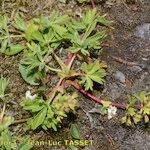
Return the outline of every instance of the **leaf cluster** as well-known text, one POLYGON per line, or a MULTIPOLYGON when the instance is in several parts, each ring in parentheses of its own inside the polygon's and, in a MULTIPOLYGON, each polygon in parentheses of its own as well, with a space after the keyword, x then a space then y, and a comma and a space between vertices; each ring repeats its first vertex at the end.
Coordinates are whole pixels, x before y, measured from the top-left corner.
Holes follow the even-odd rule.
POLYGON ((30 144, 30 139, 29 137, 25 138, 19 140, 19 142, 18 144, 17 139, 15 136, 14 138, 11 132, 10 132, 8 128, 7 128, 1 132, 0 133, 0 149, 3 150, 17 150, 15 149, 20 150, 28 150, 32 149, 33 145, 30 144))
POLYGON ((77 95, 74 93, 73 95, 69 95, 64 93, 59 93, 54 99, 52 103, 50 104, 41 98, 38 98, 32 101, 28 99, 23 100, 21 104, 21 105, 23 108, 24 109, 31 112, 33 116, 28 121, 28 126, 33 130, 34 130, 41 126, 42 128, 46 130, 49 128, 51 128, 57 131, 57 128, 62 121, 64 117, 67 117, 67 113, 70 111, 75 111, 75 107, 77 106, 77 99, 76 101, 77 95))
POLYGON ((145 123, 148 123, 149 122, 150 110, 150 97, 148 92, 142 91, 144 92, 142 92, 128 96, 129 105, 128 106, 126 116, 125 115, 122 119, 122 123, 124 123, 129 126, 134 125, 132 124, 136 124, 142 121, 143 119, 145 123), (139 104, 139 103, 141 104, 141 108, 139 110, 135 108, 135 104, 139 104))
POLYGON ((91 54, 90 53, 94 50, 101 48, 101 42, 106 35, 104 31, 97 32, 96 28, 99 23, 108 26, 110 25, 110 22, 105 19, 104 16, 99 16, 95 8, 85 13, 81 19, 75 20, 72 18, 70 18, 66 15, 61 15, 57 12, 53 12, 49 17, 34 18, 26 23, 23 19, 18 16, 15 20, 14 25, 17 29, 23 32, 24 36, 27 41, 26 47, 27 51, 24 55, 19 67, 20 72, 25 81, 32 85, 37 85, 40 80, 44 77, 46 67, 52 71, 59 72, 59 75, 63 73, 63 77, 65 77, 71 72, 64 70, 64 68, 68 68, 62 63, 63 61, 54 55, 58 50, 58 48, 67 45, 67 51, 73 53, 78 53, 86 56, 91 54), (59 71, 53 68, 47 66, 46 62, 50 55, 52 55, 54 59, 61 67, 62 71, 59 71), (67 72, 65 76, 64 72, 67 72), (62 64, 63 68, 62 70, 62 64))
POLYGON ((18 53, 24 49, 26 47, 22 44, 13 44, 14 40, 13 42, 13 38, 22 37, 22 35, 14 35, 9 32, 9 20, 7 16, 5 15, 1 16, 3 15, 0 15, 0 52, 10 56, 13 55, 17 54, 18 53))
MULTIPOLYGON (((7 38, 7 43, 11 43, 12 39, 14 40, 18 40, 19 45, 18 47, 18 43, 15 48, 8 44, 4 50, 2 42, 1 43, 1 52, 7 55, 15 55, 24 50, 23 57, 20 62, 19 66, 19 70, 23 79, 31 85, 39 85, 44 78, 50 73, 52 72, 56 74, 60 80, 72 80, 78 79, 83 86, 84 86, 86 90, 93 90, 94 82, 101 84, 105 83, 104 82, 104 77, 106 76, 105 67, 98 61, 89 62, 83 63, 81 60, 81 70, 75 68, 71 65, 66 64, 66 60, 62 60, 58 55, 61 47, 67 53, 72 53, 76 54, 77 58, 87 59, 93 51, 101 50, 101 44, 102 40, 106 37, 106 32, 99 30, 101 25, 110 26, 110 22, 104 18, 106 16, 100 16, 96 9, 94 9, 85 12, 81 18, 74 19, 66 15, 63 15, 58 12, 54 11, 50 16, 43 16, 26 21, 18 14, 14 19, 10 26, 9 21, 6 16, 1 16, 3 21, 1 21, 0 25, 1 33, 2 41, 7 38), (9 32, 9 26, 16 30, 19 35, 15 35, 9 32), (9 45, 9 54, 7 49, 9 45), (5 38, 3 39, 3 35, 5 38)), ((34 130, 40 127, 45 129, 52 128, 56 131, 63 118, 67 117, 67 113, 72 110, 73 112, 77 104, 76 98, 76 94, 69 95, 66 91, 62 93, 57 89, 53 88, 51 92, 51 96, 46 99, 42 97, 36 99, 32 101, 24 99, 21 104, 24 109, 32 113, 32 117, 28 121, 29 128, 34 130)))
POLYGON ((93 90, 93 82, 98 82, 96 83, 103 84, 104 82, 104 77, 106 76, 106 72, 103 68, 99 61, 95 61, 94 63, 86 64, 88 63, 83 63, 82 67, 83 75, 81 79, 80 83, 84 85, 86 90, 93 90))
MULTIPOLYGON (((105 31, 97 31, 97 26, 102 24, 109 27, 111 22, 105 19, 105 16, 100 16, 96 9, 92 9, 94 10, 90 10, 83 14, 82 18, 76 20, 66 15, 62 15, 57 12, 53 12, 50 16, 30 19, 27 23, 23 18, 21 18, 18 14, 14 20, 13 25, 14 29, 15 28, 21 32, 21 36, 26 40, 26 45, 20 45, 22 46, 15 45, 15 50, 13 47, 10 51, 11 55, 16 54, 22 50, 26 48, 23 58, 20 63, 19 70, 24 80, 28 83, 32 85, 38 85, 41 80, 46 76, 46 69, 57 72, 60 77, 64 78, 69 76, 74 76, 75 72, 67 70, 67 67, 60 58, 54 55, 59 49, 59 47, 64 47, 62 46, 67 45, 67 51, 73 53, 77 53, 82 56, 88 56, 94 51, 92 50, 97 50, 101 49, 101 42, 106 36, 105 31), (60 66, 62 70, 55 69, 47 65, 47 61, 50 55, 52 55, 54 59, 60 66)), ((85 86, 86 90, 93 90, 93 81, 101 84, 104 82, 103 77, 105 76, 105 72, 102 67, 99 67, 98 63, 95 62, 92 64, 83 63, 82 68, 83 76, 81 80, 81 84, 85 86), (84 69, 87 67, 89 69, 84 69)), ((6 16, 2 16, 3 20, 0 27, 5 30, 7 30, 7 34, 9 34, 8 29, 8 20, 6 16)), ((1 52, 8 54, 6 51, 1 49, 1 52)))

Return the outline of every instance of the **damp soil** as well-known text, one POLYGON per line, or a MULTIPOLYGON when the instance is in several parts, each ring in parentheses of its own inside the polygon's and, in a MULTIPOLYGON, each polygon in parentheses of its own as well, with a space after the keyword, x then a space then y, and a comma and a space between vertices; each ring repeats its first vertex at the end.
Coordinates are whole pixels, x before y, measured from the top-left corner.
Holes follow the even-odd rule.
MULTIPOLYGON (((117 3, 113 2, 109 3, 103 2, 97 2, 96 7, 102 14, 107 13, 108 18, 112 20, 114 29, 108 29, 108 35, 103 44, 103 49, 101 55, 95 56, 107 63, 107 73, 106 82, 103 88, 96 89, 95 94, 100 95, 104 98, 110 99, 113 101, 125 102, 126 100, 127 94, 130 94, 145 90, 150 92, 150 79, 149 75, 150 71, 150 27, 147 27, 150 22, 150 4, 149 0, 145 0, 137 2, 130 4, 125 3, 125 1, 117 3), (134 66, 130 66, 126 64, 117 62, 112 56, 117 57, 129 62, 135 62, 139 65, 134 66), (121 77, 116 77, 116 73, 117 71, 121 72, 121 77), (120 79, 125 77, 125 81, 120 79)), ((82 137, 82 139, 93 140, 92 144, 79 149, 88 150, 150 150, 150 141, 149 124, 146 125, 142 124, 132 127, 121 126, 120 119, 124 113, 122 110, 118 110, 117 116, 109 120, 105 117, 95 113, 91 114, 92 122, 87 116, 86 112, 88 112, 94 108, 96 104, 80 95, 79 99, 80 107, 75 115, 70 114, 68 118, 64 120, 62 128, 55 132, 51 130, 47 131, 40 130, 35 132, 31 131, 25 131, 25 125, 24 123, 11 126, 11 129, 14 135, 18 136, 18 139, 26 135, 31 135, 32 140, 43 141, 49 140, 62 141, 72 139, 69 132, 70 124, 75 122, 79 127, 82 137)), ((55 9, 73 16, 80 15, 81 12, 92 7, 90 4, 79 5, 72 1, 67 4, 62 4, 55 1, 44 1, 40 0, 36 2, 32 1, 21 3, 14 1, 7 1, 2 5, 1 10, 2 13, 8 13, 11 17, 19 10, 24 15, 27 20, 33 17, 43 15, 41 14, 48 15, 55 9)), ((10 90, 13 96, 10 97, 10 101, 7 106, 7 113, 15 117, 15 119, 21 119, 28 115, 23 111, 19 105, 19 103, 27 90, 33 88, 25 83, 21 77, 17 68, 22 55, 20 54, 16 56, 10 57, 0 54, 0 74, 10 79, 10 90)), ((45 150, 66 150, 67 148, 64 143, 62 146, 35 146, 34 149, 45 150)))

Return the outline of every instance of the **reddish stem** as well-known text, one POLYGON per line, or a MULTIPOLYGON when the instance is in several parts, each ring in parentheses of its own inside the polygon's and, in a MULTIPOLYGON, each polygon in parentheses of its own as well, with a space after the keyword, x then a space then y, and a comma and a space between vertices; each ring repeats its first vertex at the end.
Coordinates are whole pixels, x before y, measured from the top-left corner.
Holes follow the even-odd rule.
POLYGON ((66 63, 69 68, 70 69, 73 63, 75 58, 76 58, 76 54, 71 54, 67 57, 69 57, 68 62, 66 62, 66 63))
POLYGON ((91 0, 92 7, 95 8, 95 5, 94 0, 91 0))
MULTIPOLYGON (((58 90, 59 86, 63 85, 64 83, 64 79, 60 79, 53 91, 48 94, 48 99, 49 97, 48 102, 50 103, 53 99, 54 98, 56 93, 58 90)), ((70 69, 76 56, 76 54, 70 53, 68 55, 68 60, 67 58, 66 64, 70 69)))
POLYGON ((71 61, 73 64, 72 58, 75 56, 73 55, 77 56, 73 53, 69 53, 68 56, 66 63, 66 65, 69 65, 71 61))
MULTIPOLYGON (((71 85, 81 93, 85 96, 89 98, 97 103, 101 104, 105 101, 101 99, 92 94, 91 94, 83 89, 82 88, 80 85, 72 81, 68 81, 69 84, 71 85)), ((123 103, 118 103, 112 102, 112 104, 111 105, 121 109, 126 109, 127 108, 127 104, 123 103)), ((136 105, 136 108, 139 109, 141 108, 141 105, 136 105)))

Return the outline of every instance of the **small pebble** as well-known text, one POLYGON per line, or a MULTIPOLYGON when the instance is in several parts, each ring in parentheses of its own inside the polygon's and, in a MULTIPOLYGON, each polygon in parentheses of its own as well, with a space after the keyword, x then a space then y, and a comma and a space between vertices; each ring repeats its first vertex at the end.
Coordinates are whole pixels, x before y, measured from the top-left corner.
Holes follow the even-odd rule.
POLYGON ((124 74, 120 71, 116 71, 116 73, 114 75, 115 79, 121 82, 121 83, 125 83, 126 79, 124 74))
POLYGON ((135 31, 135 35, 140 38, 145 40, 149 40, 150 42, 150 23, 146 23, 142 25, 136 27, 135 31))

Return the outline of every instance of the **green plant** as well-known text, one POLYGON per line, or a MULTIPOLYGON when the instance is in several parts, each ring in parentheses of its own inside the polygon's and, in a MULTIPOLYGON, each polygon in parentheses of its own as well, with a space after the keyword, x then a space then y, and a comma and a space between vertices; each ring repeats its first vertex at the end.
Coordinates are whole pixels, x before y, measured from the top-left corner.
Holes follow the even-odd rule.
POLYGON ((129 126, 134 125, 132 124, 136 124, 143 120, 144 120, 145 123, 148 123, 149 122, 150 108, 150 100, 149 93, 144 91, 130 96, 128 96, 129 106, 128 104, 126 116, 125 115, 122 119, 122 123, 124 123, 129 126), (141 108, 139 110, 136 108, 135 107, 135 103, 139 103, 140 102, 141 104, 141 108))
POLYGON ((0 132, 1 132, 6 129, 8 128, 8 127, 13 121, 14 120, 13 117, 12 117, 5 115, 6 103, 6 96, 10 94, 6 94, 6 90, 9 83, 9 82, 6 78, 2 77, 0 79, 0 100, 2 100, 3 106, 3 107, 0 113, 0 132))
POLYGON ((10 132, 8 128, 7 128, 1 132, 0 133, 0 146, 1 150, 17 150, 15 149, 20 150, 28 150, 32 149, 33 145, 30 144, 30 139, 29 137, 25 138, 19 140, 19 142, 17 141, 17 137, 14 137, 11 132, 10 132))
POLYGON ((18 147, 16 143, 16 138, 14 138, 12 134, 9 130, 9 126, 14 123, 14 118, 5 114, 6 106, 6 96, 10 94, 6 94, 6 90, 9 83, 9 82, 6 78, 2 77, 0 79, 0 100, 2 100, 3 106, 3 108, 0 115, 0 149, 3 150, 17 150, 15 149, 22 150, 30 150, 33 146, 28 144, 30 143, 28 141, 31 139, 27 138, 22 141, 24 142, 19 142, 20 144, 18 147))
POLYGON ((6 92, 6 88, 7 88, 9 82, 6 78, 2 77, 0 79, 0 100, 4 100, 5 98, 8 94, 4 93, 6 92))
MULTIPOLYGON (((120 104, 108 101, 101 100, 90 93, 94 90, 94 83, 103 84, 105 80, 106 72, 105 70, 106 66, 98 60, 94 60, 91 56, 92 52, 101 50, 101 43, 106 36, 106 32, 100 29, 101 25, 108 27, 110 28, 111 22, 105 19, 105 15, 101 17, 95 8, 84 13, 81 18, 74 19, 66 15, 62 15, 57 12, 53 12, 50 16, 37 18, 34 18, 26 22, 24 19, 17 15, 13 22, 11 27, 16 29, 20 35, 14 35, 10 33, 7 24, 8 20, 6 16, 2 16, 2 20, 0 26, 1 31, 2 37, 5 35, 5 29, 7 32, 7 37, 2 38, 2 43, 5 38, 10 40, 11 38, 18 39, 20 36, 19 43, 16 45, 23 43, 24 48, 19 50, 9 48, 9 54, 8 53, 7 48, 11 45, 7 45, 4 50, 1 43, 1 52, 7 54, 5 55, 15 55, 24 49, 23 57, 19 65, 19 70, 21 75, 26 82, 31 85, 42 85, 45 78, 50 75, 52 80, 56 75, 58 79, 57 85, 47 91, 43 91, 39 96, 34 99, 27 98, 23 98, 21 105, 23 108, 31 113, 31 117, 27 121, 29 128, 34 130, 40 127, 46 130, 50 127, 56 131, 69 111, 75 112, 75 108, 78 106, 77 99, 77 94, 69 90, 71 85, 77 89, 77 90, 93 100, 103 105, 103 112, 105 115, 111 106, 115 106, 119 108, 126 109, 128 105, 124 104, 120 104), (66 58, 59 56, 61 47, 68 57, 66 58), (80 62, 78 67, 76 67, 76 61, 80 62)), ((1 97, 5 97, 5 93, 1 89, 1 97)), ((4 89, 7 82, 4 82, 3 90, 4 89)), ((146 112, 142 111, 142 115, 146 112)))
POLYGON ((103 84, 104 82, 104 77, 106 76, 106 72, 105 71, 100 64, 99 61, 95 61, 94 63, 86 64, 88 63, 83 63, 82 67, 82 71, 84 72, 82 77, 80 83, 84 85, 86 90, 93 90, 93 84, 94 86, 93 82, 98 82, 96 83, 103 84))
POLYGON ((65 94, 67 93, 66 92, 60 93, 53 99, 53 103, 52 101, 50 106, 50 101, 48 100, 46 101, 41 98, 36 98, 36 99, 32 101, 29 99, 24 99, 26 100, 22 101, 21 106, 23 106, 24 109, 33 113, 33 117, 31 117, 28 121, 29 128, 33 129, 34 131, 37 127, 41 126, 43 129, 47 130, 48 128, 52 128, 56 131, 57 131, 57 127, 61 122, 64 117, 67 117, 66 112, 67 114, 70 110, 75 111, 75 107, 77 106, 77 99, 76 101, 77 96, 75 93, 72 95, 65 94))
POLYGON ((64 90, 64 86, 63 81, 78 79, 83 86, 84 84, 85 90, 93 90, 94 81, 100 84, 103 84, 106 74, 103 65, 99 61, 89 62, 88 58, 93 50, 99 50, 101 47, 101 42, 106 35, 104 31, 97 31, 96 28, 99 24, 109 26, 111 23, 99 15, 95 9, 85 12, 82 18, 79 18, 78 21, 71 18, 65 15, 60 15, 59 13, 53 12, 50 17, 35 18, 26 22, 18 15, 14 22, 14 27, 21 31, 26 41, 26 50, 22 59, 19 66, 19 70, 24 80, 28 83, 32 85, 39 85, 43 79, 48 74, 52 72, 57 75, 60 80, 56 86, 49 93, 46 97, 48 99, 43 99, 43 97, 39 97, 33 101, 24 99, 21 105, 26 110, 30 111, 33 115, 28 121, 29 128, 34 130, 40 126, 45 129, 50 128, 57 129, 62 120, 70 110, 74 111, 74 109, 77 105, 76 94, 68 95, 67 91, 64 90), (57 54, 59 50, 59 47, 66 47, 66 52, 72 53, 69 61, 62 60, 57 54), (74 61, 73 60, 78 57, 86 58, 87 62, 82 64, 81 70, 76 69, 73 65, 74 61), (51 58, 51 60, 47 59, 51 58))
POLYGON ((16 35, 10 34, 8 26, 9 20, 7 16, 5 14, 4 16, 0 15, 0 44, 1 42, 0 51, 1 53, 5 53, 7 55, 14 55, 22 51, 25 47, 23 44, 13 44, 12 40, 15 38, 19 38, 23 36, 21 35, 16 35))

